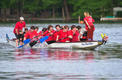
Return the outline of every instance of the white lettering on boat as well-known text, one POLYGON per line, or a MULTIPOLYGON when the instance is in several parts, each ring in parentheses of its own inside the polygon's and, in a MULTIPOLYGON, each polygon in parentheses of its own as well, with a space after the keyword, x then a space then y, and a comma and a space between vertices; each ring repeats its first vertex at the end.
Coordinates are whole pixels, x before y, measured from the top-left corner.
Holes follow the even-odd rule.
POLYGON ((83 42, 85 43, 81 43, 81 45, 92 45, 94 43, 87 42, 83 42))

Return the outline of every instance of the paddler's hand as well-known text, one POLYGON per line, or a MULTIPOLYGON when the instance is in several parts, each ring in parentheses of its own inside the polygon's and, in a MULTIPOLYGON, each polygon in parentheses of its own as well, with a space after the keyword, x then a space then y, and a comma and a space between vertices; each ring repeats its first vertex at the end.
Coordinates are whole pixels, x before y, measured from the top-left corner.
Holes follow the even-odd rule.
POLYGON ((39 36, 39 39, 43 38, 43 36, 39 36))
POLYGON ((19 35, 18 31, 17 34, 18 35, 19 35))
POLYGON ((55 40, 58 41, 58 39, 55 40))
POLYGON ((71 39, 73 38, 70 34, 70 36, 67 37, 71 39))
POLYGON ((59 36, 57 34, 56 41, 58 41, 59 36))
POLYGON ((50 35, 53 35, 53 33, 50 33, 50 35))
POLYGON ((88 26, 89 29, 92 29, 90 28, 92 27, 88 26))

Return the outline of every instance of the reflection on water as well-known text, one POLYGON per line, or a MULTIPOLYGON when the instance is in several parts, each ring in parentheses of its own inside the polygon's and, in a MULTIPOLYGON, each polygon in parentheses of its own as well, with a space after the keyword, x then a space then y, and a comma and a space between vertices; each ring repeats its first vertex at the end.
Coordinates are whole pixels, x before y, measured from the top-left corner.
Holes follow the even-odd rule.
POLYGON ((52 49, 12 49, 5 52, 0 51, 1 55, 0 53, 0 65, 1 63, 0 70, 0 79, 11 80, 15 79, 18 80, 121 80, 122 78, 122 60, 116 57, 120 55, 118 55, 106 53, 108 51, 106 50, 105 52, 101 50, 102 51, 94 51, 76 50, 70 50, 52 49), (115 73, 116 71, 116 75, 115 73))
POLYGON ((24 50, 19 49, 17 50, 16 51, 16 60, 27 59, 39 59, 44 60, 42 59, 53 60, 80 60, 84 59, 89 60, 94 59, 94 56, 93 51, 82 51, 78 50, 80 51, 76 50, 78 51, 73 50, 75 51, 71 50, 66 50, 52 49, 48 50, 42 49, 24 49, 24 50))

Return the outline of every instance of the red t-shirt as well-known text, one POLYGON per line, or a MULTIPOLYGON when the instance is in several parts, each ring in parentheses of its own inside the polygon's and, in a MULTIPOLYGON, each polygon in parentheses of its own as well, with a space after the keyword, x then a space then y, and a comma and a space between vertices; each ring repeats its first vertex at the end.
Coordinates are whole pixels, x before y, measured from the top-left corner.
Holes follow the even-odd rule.
MULTIPOLYGON (((73 38, 73 31, 71 30, 68 31, 68 36, 72 36, 73 38)), ((69 38, 70 42, 72 42, 72 39, 69 38)))
MULTIPOLYGON (((85 21, 87 21, 87 22, 89 25, 90 26, 92 26, 94 21, 94 20, 90 15, 89 17, 85 17, 84 20, 85 21)), ((87 26, 86 22, 85 22, 85 26, 86 30, 88 30, 88 26, 87 26)))
POLYGON ((31 32, 33 31, 29 31, 23 36, 27 39, 31 39, 38 35, 36 31, 31 32))
POLYGON ((43 36, 43 32, 41 31, 38 33, 39 37, 43 36))
POLYGON ((15 27, 13 32, 16 33, 16 28, 17 30, 18 33, 20 29, 21 31, 26 25, 26 23, 24 22, 21 23, 20 21, 16 23, 15 27))
POLYGON ((79 38, 79 34, 78 29, 73 35, 73 37, 71 41, 71 42, 75 42, 79 41, 78 36, 79 38))
POLYGON ((42 31, 39 31, 41 32, 37 33, 41 35, 42 33, 42 31))
POLYGON ((53 39, 55 42, 60 31, 55 31, 53 35, 53 39))
POLYGON ((43 36, 49 36, 49 38, 45 41, 52 41, 53 39, 53 33, 56 31, 52 30, 50 33, 48 30, 44 32, 43 36))
POLYGON ((57 42, 64 42, 69 41, 68 34, 68 30, 67 32, 63 32, 63 30, 60 30, 58 34, 59 38, 58 39, 59 41, 57 42))

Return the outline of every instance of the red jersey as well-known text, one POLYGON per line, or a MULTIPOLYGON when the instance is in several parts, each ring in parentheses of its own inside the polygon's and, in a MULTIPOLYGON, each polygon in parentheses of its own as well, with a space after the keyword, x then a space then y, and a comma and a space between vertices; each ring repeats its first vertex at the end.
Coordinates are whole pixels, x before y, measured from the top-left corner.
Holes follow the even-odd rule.
POLYGON ((16 33, 16 28, 17 30, 18 34, 20 29, 21 31, 26 25, 26 23, 24 22, 21 23, 20 21, 16 23, 15 27, 13 32, 16 33))
POLYGON ((68 31, 68 35, 73 37, 73 32, 74 31, 70 30, 68 31))
POLYGON ((79 35, 78 29, 73 35, 73 37, 71 41, 71 42, 75 42, 79 41, 79 37, 78 39, 79 35))
POLYGON ((58 37, 59 42, 64 42, 69 41, 68 35, 68 31, 66 32, 65 32, 62 30, 60 30, 58 34, 59 38, 58 37))
POLYGON ((31 32, 33 31, 29 31, 23 36, 27 39, 31 39, 38 35, 36 31, 31 32))
POLYGON ((91 25, 92 27, 94 20, 90 15, 89 17, 85 17, 84 19, 85 23, 85 27, 87 31, 88 29, 88 25, 86 24, 86 20, 90 27, 91 25))
POLYGON ((70 42, 75 42, 79 41, 78 36, 79 38, 79 32, 77 30, 75 33, 71 30, 69 31, 68 32, 68 36, 72 36, 72 39, 70 39, 70 42))
POLYGON ((45 41, 52 41, 53 39, 53 33, 56 31, 52 30, 50 33, 48 30, 44 32, 43 36, 49 36, 49 38, 45 41))
MULTIPOLYGON (((68 36, 72 36, 73 39, 73 31, 71 30, 68 31, 68 36)), ((72 39, 69 38, 70 42, 72 42, 72 39)))
POLYGON ((38 33, 39 37, 43 36, 43 32, 41 31, 38 33))
POLYGON ((60 31, 55 31, 53 35, 53 39, 55 42, 60 31))
POLYGON ((41 32, 37 33, 41 35, 42 33, 42 31, 39 31, 41 32))

